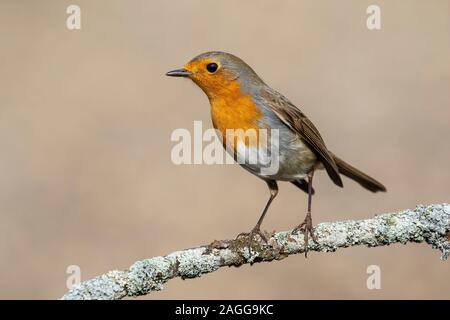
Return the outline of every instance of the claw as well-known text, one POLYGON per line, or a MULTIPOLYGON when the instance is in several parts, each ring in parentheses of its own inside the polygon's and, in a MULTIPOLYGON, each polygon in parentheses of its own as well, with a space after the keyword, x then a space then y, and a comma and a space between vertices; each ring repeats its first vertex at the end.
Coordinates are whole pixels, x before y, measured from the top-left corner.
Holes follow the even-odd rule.
POLYGON ((251 247, 253 243, 254 239, 256 235, 260 235, 259 236, 263 242, 267 244, 268 240, 267 238, 262 231, 258 228, 254 228, 249 232, 243 232, 237 235, 236 239, 238 239, 244 237, 248 238, 248 244, 249 254, 251 254, 251 247))
POLYGON ((310 235, 314 242, 318 242, 316 241, 318 240, 313 228, 312 221, 310 215, 307 215, 305 219, 300 225, 293 229, 292 234, 299 233, 297 232, 302 232, 304 235, 304 246, 305 257, 307 258, 309 239, 310 235))

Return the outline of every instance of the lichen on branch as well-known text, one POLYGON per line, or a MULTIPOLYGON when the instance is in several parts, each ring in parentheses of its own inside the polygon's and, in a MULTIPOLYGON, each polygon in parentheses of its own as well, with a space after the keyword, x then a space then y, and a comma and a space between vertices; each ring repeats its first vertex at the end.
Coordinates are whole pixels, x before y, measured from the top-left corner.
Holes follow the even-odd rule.
MULTIPOLYGON (((245 237, 233 240, 216 240, 208 245, 174 252, 167 255, 151 258, 136 262, 126 271, 112 271, 74 286, 64 295, 62 299, 104 299, 115 300, 130 296, 135 297, 163 289, 163 284, 169 280, 178 277, 185 279, 199 277, 203 274, 214 272, 221 267, 274 261, 283 259, 290 255, 304 252, 304 238, 302 234, 293 234, 290 230, 271 234, 268 242, 253 241, 250 251, 245 237)), ((370 219, 356 221, 352 220, 318 224, 315 229, 318 242, 310 241, 308 247, 309 251, 324 252, 333 252, 340 248, 363 245, 370 247, 376 247, 399 243, 405 244, 409 242, 427 242, 432 248, 441 250, 443 261, 450 256, 450 204, 437 204, 435 205, 419 205, 414 209, 393 213, 380 214, 370 219)))

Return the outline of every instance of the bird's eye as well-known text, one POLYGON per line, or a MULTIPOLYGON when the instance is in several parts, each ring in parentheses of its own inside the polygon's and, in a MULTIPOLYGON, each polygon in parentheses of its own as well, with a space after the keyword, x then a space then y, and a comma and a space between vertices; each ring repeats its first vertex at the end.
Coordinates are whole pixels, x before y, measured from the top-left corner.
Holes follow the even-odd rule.
POLYGON ((215 63, 209 63, 208 65, 207 63, 206 69, 207 69, 209 73, 213 73, 217 71, 218 67, 219 66, 215 63))

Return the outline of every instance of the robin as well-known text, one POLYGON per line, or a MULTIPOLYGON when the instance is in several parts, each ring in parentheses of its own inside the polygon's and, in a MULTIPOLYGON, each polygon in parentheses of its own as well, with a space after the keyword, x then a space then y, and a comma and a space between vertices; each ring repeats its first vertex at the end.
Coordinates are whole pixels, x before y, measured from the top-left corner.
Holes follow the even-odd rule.
POLYGON ((307 193, 308 201, 306 217, 292 232, 304 232, 305 256, 307 255, 309 236, 315 241, 317 240, 313 228, 311 213, 311 206, 314 190, 312 185, 314 172, 318 169, 325 169, 328 175, 337 186, 343 187, 341 174, 355 181, 365 188, 374 192, 387 190, 381 183, 347 163, 332 153, 327 147, 318 130, 302 111, 281 94, 267 85, 255 72, 252 68, 239 58, 231 54, 217 51, 201 54, 189 61, 183 68, 167 72, 166 76, 189 78, 203 90, 210 101, 213 126, 220 134, 225 147, 228 130, 256 130, 257 134, 262 130, 269 130, 269 135, 274 137, 273 130, 277 132, 277 139, 270 139, 270 143, 253 143, 239 136, 233 136, 233 148, 225 148, 247 170, 266 182, 270 191, 270 196, 255 227, 248 233, 243 233, 238 236, 248 236, 251 243, 257 234, 266 242, 266 237, 260 228, 264 218, 272 202, 278 193, 277 181, 288 181, 307 193), (276 150, 277 170, 263 170, 264 162, 241 160, 243 154, 260 154, 258 148, 269 149, 276 150))

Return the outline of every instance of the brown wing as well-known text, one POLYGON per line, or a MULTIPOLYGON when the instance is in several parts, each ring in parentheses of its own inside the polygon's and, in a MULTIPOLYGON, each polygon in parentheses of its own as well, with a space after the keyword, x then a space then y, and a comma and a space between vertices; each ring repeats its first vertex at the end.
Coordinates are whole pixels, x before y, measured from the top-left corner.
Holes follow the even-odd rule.
POLYGON ((338 168, 334 160, 332 155, 328 150, 320 134, 317 129, 309 119, 294 105, 286 98, 277 92, 271 89, 262 94, 262 95, 266 103, 265 105, 271 109, 279 118, 281 121, 298 134, 301 138, 311 149, 322 163, 324 166, 328 174, 335 184, 342 187, 343 185, 338 168))

